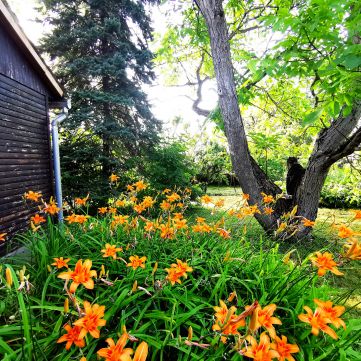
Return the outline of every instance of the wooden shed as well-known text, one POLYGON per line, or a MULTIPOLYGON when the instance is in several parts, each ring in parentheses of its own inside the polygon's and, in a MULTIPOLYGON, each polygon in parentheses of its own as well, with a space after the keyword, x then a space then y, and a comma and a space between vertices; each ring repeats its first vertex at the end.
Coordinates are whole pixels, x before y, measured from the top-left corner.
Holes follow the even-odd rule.
MULTIPOLYGON (((36 205, 25 204, 23 198, 24 192, 30 190, 42 192, 45 199, 49 199, 53 192, 52 168, 51 157, 49 109, 62 103, 63 91, 56 79, 25 35, 4 2, 0 0, 0 234, 7 233, 7 239, 20 230, 28 228, 30 216, 37 210, 36 205)), ((4 253, 6 242, 0 242, 0 253, 4 253)))

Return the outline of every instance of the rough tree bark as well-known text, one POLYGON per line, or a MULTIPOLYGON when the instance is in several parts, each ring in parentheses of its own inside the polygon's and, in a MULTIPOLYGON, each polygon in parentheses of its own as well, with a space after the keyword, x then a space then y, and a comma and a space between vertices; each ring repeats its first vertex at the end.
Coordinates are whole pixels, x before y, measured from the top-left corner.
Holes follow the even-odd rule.
MULTIPOLYGON (((233 70, 227 25, 221 0, 194 0, 205 20, 210 37, 211 49, 217 83, 219 99, 219 104, 225 127, 225 131, 228 142, 233 169, 239 180, 243 192, 248 193, 252 204, 262 204, 261 192, 274 195, 281 192, 280 188, 271 182, 250 155, 245 131, 239 107, 233 70)), ((302 185, 298 191, 296 199, 298 206, 298 215, 312 220, 316 219, 321 190, 330 166, 338 160, 352 153, 361 142, 361 128, 359 122, 361 114, 361 103, 356 103, 351 114, 346 117, 341 116, 333 122, 329 128, 322 130, 319 135, 312 154, 309 159, 302 185)), ((277 229, 279 214, 274 214, 268 216, 261 214, 256 214, 256 218, 265 230, 269 232, 277 229)), ((302 237, 307 235, 311 228, 301 227, 298 236, 302 237)))

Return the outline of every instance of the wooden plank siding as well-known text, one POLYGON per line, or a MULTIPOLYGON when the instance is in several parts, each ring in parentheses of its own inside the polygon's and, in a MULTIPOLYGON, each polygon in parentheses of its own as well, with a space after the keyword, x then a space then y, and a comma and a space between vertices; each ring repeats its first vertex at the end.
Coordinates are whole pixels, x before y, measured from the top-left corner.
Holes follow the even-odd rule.
MULTIPOLYGON (((0 233, 6 233, 10 236, 20 231, 28 229, 30 217, 38 210, 36 204, 24 201, 23 196, 25 192, 30 190, 42 192, 46 202, 53 193, 50 149, 49 126, 47 103, 47 94, 42 94, 0 73, 0 233)), ((4 253, 7 244, 1 244, 0 253, 4 253)))

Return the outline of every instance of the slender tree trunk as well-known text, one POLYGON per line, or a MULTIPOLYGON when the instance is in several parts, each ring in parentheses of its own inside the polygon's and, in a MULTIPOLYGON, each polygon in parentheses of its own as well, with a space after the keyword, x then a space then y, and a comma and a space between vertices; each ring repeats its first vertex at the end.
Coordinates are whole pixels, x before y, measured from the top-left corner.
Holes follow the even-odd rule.
MULTIPOLYGON (((218 89, 219 103, 225 127, 233 168, 242 188, 243 192, 248 193, 252 204, 262 204, 261 192, 274 195, 281 193, 280 188, 270 181, 250 155, 246 136, 237 98, 229 41, 229 36, 225 16, 222 5, 222 0, 194 0, 204 17, 210 37, 211 49, 218 89)), ((296 198, 296 204, 298 204, 298 215, 313 220, 317 217, 317 213, 321 190, 327 175, 330 166, 343 157, 352 153, 361 142, 361 131, 359 120, 361 113, 361 105, 356 103, 352 112, 348 117, 341 116, 331 124, 331 126, 320 133, 309 161, 302 184, 299 189, 296 198)), ((264 229, 269 232, 277 228, 280 214, 275 213, 270 216, 256 213, 256 218, 264 229)), ((309 233, 312 228, 300 226, 299 238, 309 233)), ((289 205, 285 204, 279 208, 286 211, 289 205)))

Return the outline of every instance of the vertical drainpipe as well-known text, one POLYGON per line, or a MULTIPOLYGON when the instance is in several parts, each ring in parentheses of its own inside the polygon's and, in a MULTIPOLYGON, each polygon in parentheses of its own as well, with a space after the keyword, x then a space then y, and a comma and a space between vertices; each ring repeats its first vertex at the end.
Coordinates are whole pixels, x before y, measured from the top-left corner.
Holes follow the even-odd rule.
POLYGON ((59 144, 58 129, 58 125, 67 118, 68 109, 64 108, 62 113, 57 116, 53 119, 51 123, 52 129, 52 139, 53 157, 53 161, 55 184, 55 194, 57 206, 61 209, 58 214, 58 220, 60 223, 63 222, 63 208, 62 195, 61 176, 60 161, 59 144))

